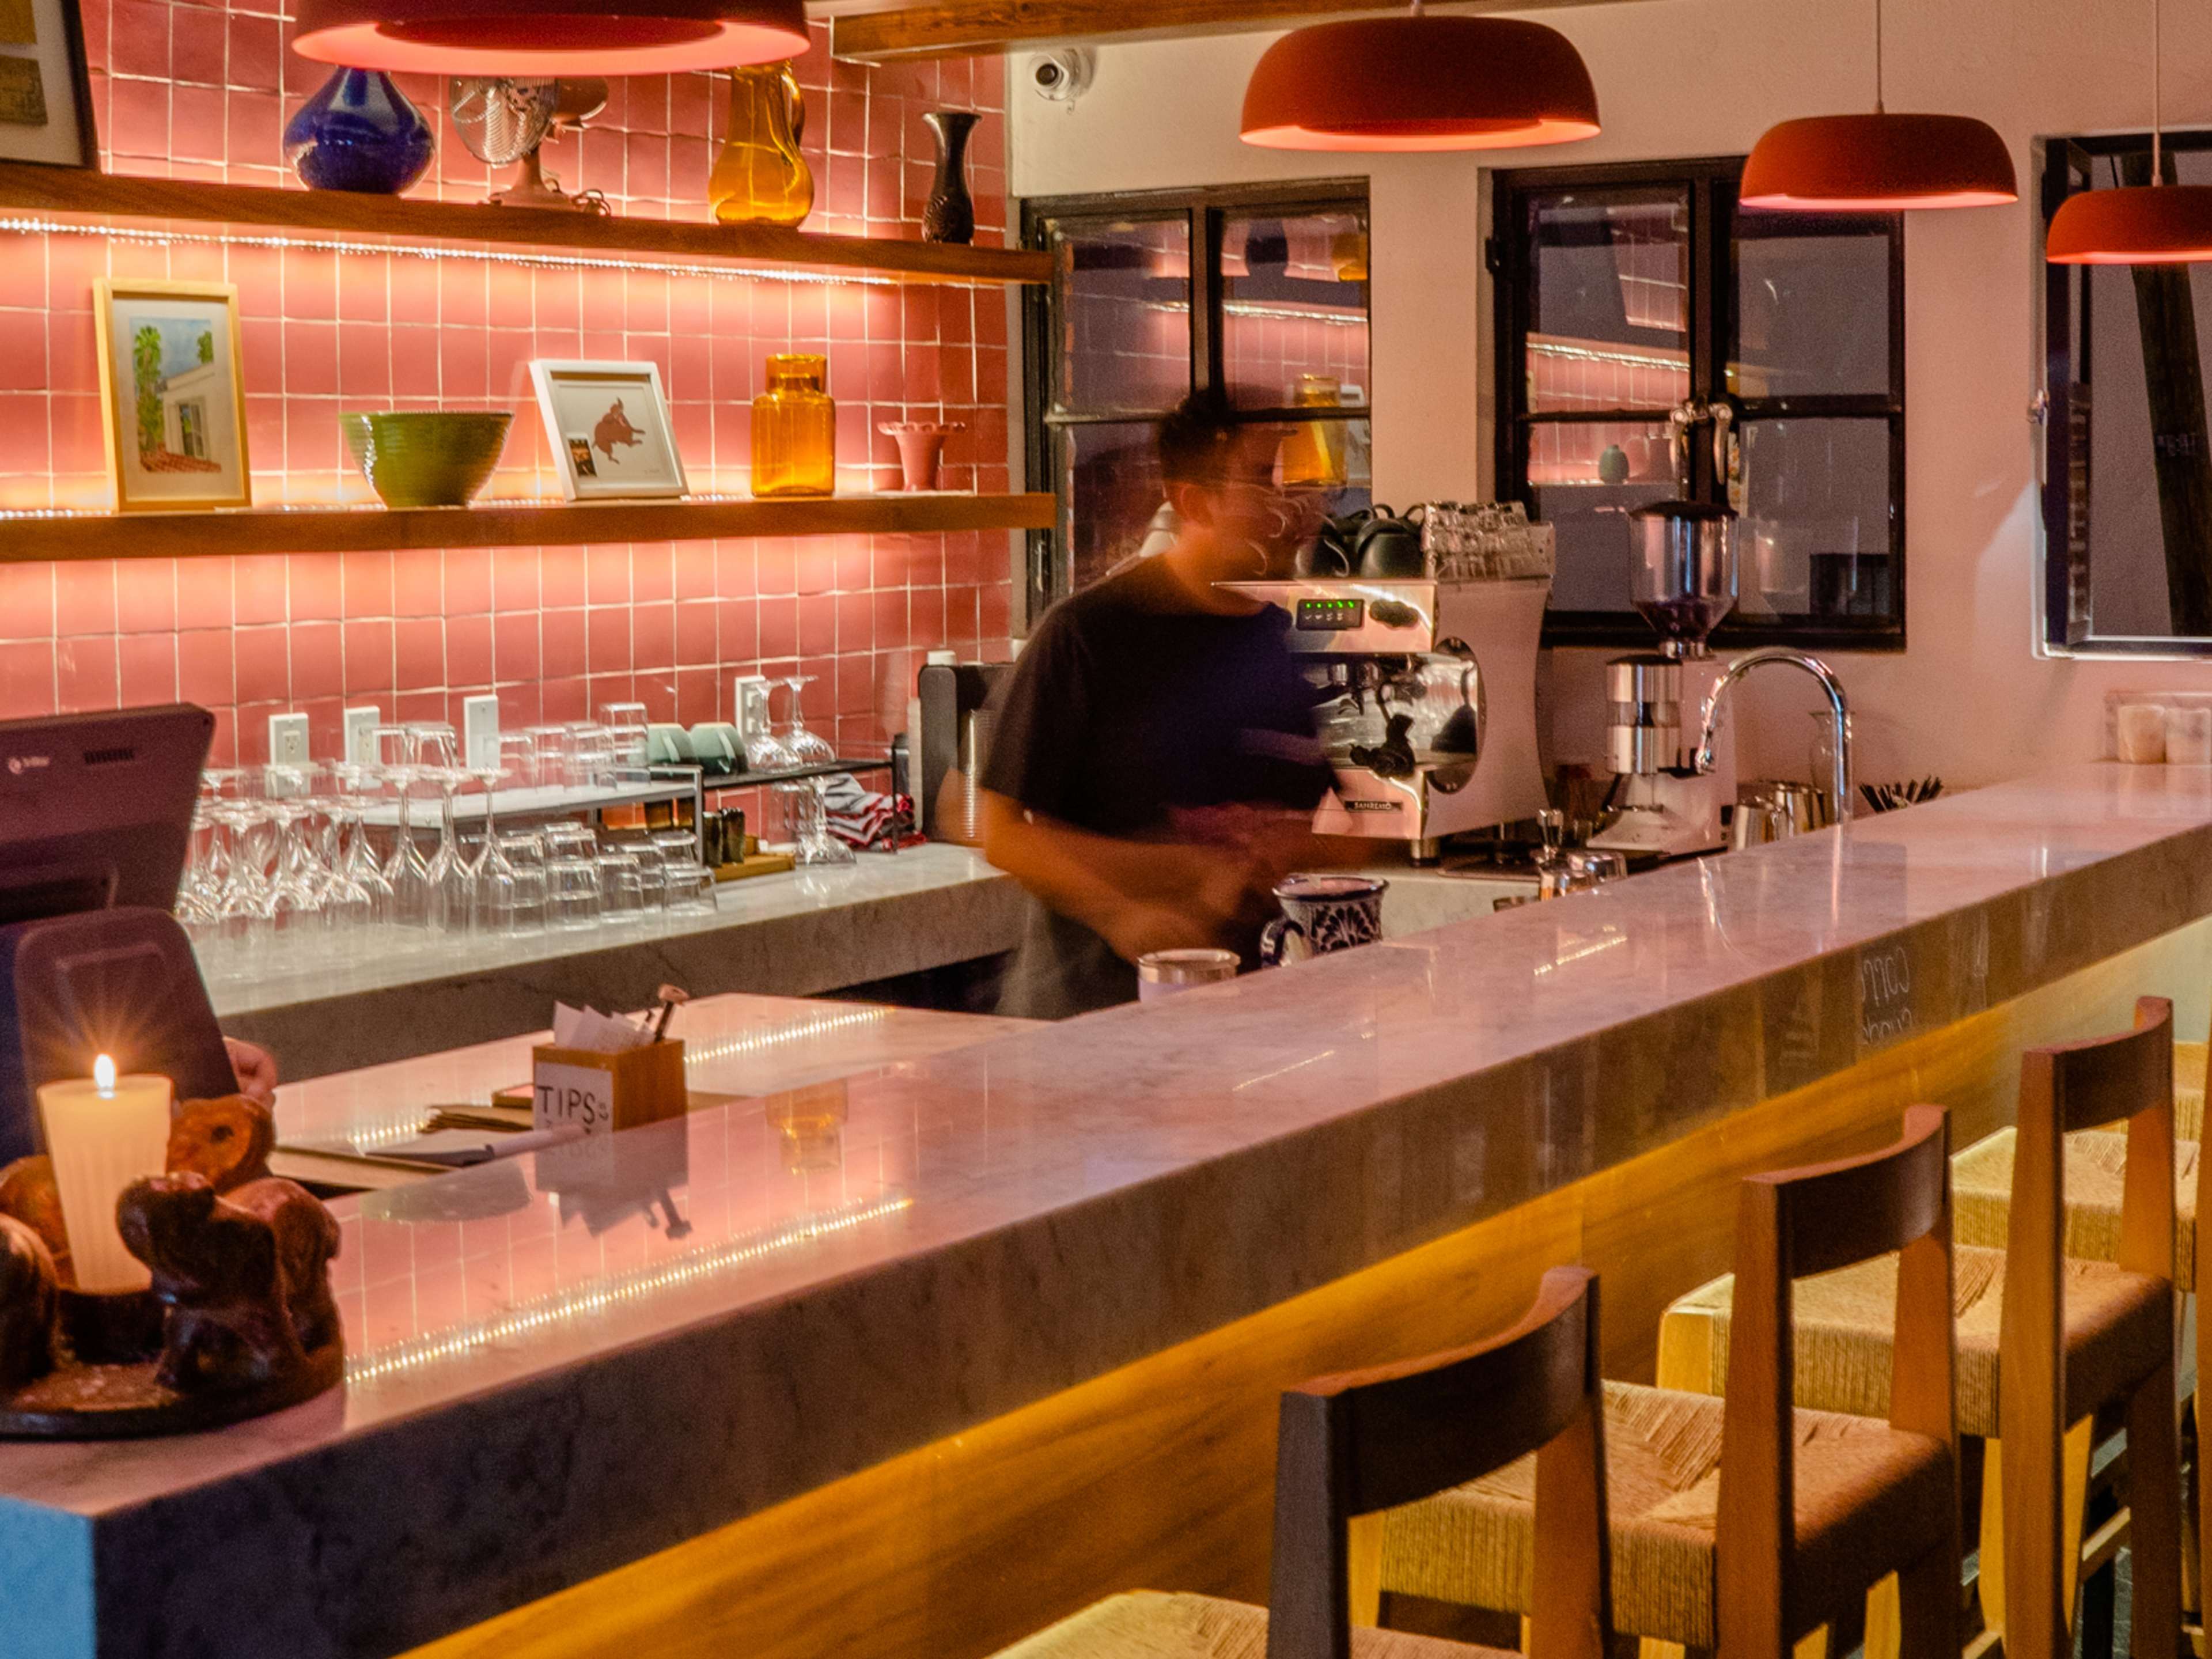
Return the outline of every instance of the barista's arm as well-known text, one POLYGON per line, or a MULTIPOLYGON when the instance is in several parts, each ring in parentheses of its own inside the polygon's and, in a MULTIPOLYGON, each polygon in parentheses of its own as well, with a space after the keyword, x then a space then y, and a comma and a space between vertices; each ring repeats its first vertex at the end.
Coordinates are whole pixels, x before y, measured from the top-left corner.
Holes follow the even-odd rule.
POLYGON ((1131 962, 1149 950, 1211 945, 1249 906, 1259 872, 1248 855, 1232 848, 1125 841, 1081 830, 989 791, 981 791, 982 844, 986 856, 1048 907, 1100 934, 1117 953, 1131 962))

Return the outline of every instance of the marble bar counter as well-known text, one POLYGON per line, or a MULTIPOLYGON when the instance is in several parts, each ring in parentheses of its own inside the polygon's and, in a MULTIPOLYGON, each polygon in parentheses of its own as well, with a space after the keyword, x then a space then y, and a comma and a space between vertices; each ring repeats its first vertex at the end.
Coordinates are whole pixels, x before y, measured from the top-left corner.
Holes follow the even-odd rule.
MULTIPOLYGON (((552 1152, 338 1201, 349 1374, 341 1391, 260 1422, 170 1442, 0 1445, 0 1632, 24 1655, 385 1655, 436 1641, 438 1656, 607 1653, 977 1654, 1117 1583, 1262 1593, 1270 1390, 1304 1374, 1470 1338, 1518 1310, 1546 1261, 1603 1260, 1608 1340, 1631 1330, 1630 1253, 1696 1274, 1724 1260, 1736 1160, 1802 1149, 1819 1091, 1887 1066, 1899 1090, 1963 1090, 1929 1043, 2061 1000, 2060 1024, 2122 1018, 2148 951, 2191 962, 2184 1026, 2203 1032, 2203 919, 2212 914, 2212 770, 2084 765, 1176 997, 1036 1028, 552 1152), (1566 1223, 1556 1200, 1620 1176, 1608 1220, 1566 1223), (1651 1174, 1678 1153, 1705 1161, 1679 1177, 1651 1174)), ((694 1068, 694 1086, 746 1088, 737 1054, 694 1068)), ((1847 1133, 1895 1133, 1888 1097, 1847 1133)))
POLYGON ((245 981, 211 975, 210 994, 225 1030, 276 1052, 287 1077, 315 1077, 534 1031, 544 1027, 555 1000, 626 1010, 653 1006, 659 985, 675 981, 698 996, 732 991, 803 997, 996 955, 1018 943, 1024 901, 1018 887, 969 848, 934 843, 893 854, 862 854, 854 865, 763 876, 720 885, 714 911, 502 939, 428 935, 408 942, 386 939, 343 955, 318 941, 308 963, 258 972, 245 981))

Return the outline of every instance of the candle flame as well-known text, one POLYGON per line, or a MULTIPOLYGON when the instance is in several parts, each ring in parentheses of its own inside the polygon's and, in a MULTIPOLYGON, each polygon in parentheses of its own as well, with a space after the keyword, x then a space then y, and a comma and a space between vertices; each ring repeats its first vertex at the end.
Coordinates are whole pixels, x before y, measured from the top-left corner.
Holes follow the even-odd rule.
POLYGON ((113 1060, 108 1054, 101 1054, 94 1060, 94 1078, 96 1088, 104 1095, 114 1092, 117 1078, 117 1069, 113 1060))

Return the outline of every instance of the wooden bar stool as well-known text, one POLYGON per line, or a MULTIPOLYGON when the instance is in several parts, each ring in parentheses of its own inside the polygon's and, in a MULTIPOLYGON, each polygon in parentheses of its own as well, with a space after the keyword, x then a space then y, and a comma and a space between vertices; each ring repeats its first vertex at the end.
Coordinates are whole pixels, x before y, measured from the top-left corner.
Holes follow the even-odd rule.
POLYGON ((1534 1561, 1542 1566, 1529 1623, 1531 1659, 1603 1659, 1608 1577, 1596 1278, 1583 1268, 1547 1272, 1531 1311, 1518 1325, 1481 1345, 1405 1364, 1320 1379, 1284 1395, 1280 1407, 1270 1609, 1198 1595, 1138 1592, 1112 1596, 1002 1651, 1000 1659, 1465 1659, 1498 1650, 1351 1625, 1350 1530, 1353 1519, 1419 1498, 1533 1454, 1535 1493, 1534 1561))
MULTIPOLYGON (((2016 1659, 2069 1659, 2093 1420, 2100 1409, 2127 1429, 2135 1566, 2134 1651, 2142 1659, 2169 1659, 2179 1635, 2179 1484, 2174 1419, 2174 1198, 2170 1003, 2144 998, 2130 1033, 2029 1051, 2023 1058, 2020 1113, 2004 1213, 2005 1250, 1960 1245, 1957 1252, 1958 1419, 1961 1433, 1995 1443, 1986 1462, 1980 1562, 1984 1620, 2016 1659), (2069 1176, 2097 1164, 2099 1149, 2068 1148, 2067 1133, 2120 1121, 2126 1125, 2120 1213, 2110 1261, 2066 1255, 2069 1176)), ((1796 1297, 1798 1396, 1828 1409, 1872 1417, 1887 1413, 1894 1267, 1874 1261, 1805 1283, 1796 1297)), ((1723 1278, 1677 1301, 1662 1321, 1660 1376, 1674 1387, 1718 1389, 1729 1346, 1735 1286, 1723 1278)))
MULTIPOLYGON (((1744 1310, 1729 1357, 1727 1398, 1608 1382, 1605 1410, 1616 1623, 1620 1631, 1741 1659, 1783 1659, 1798 1639, 1840 1616, 1889 1573, 1901 1575, 1905 1651, 1917 1659, 1956 1659, 1960 1615, 1948 1117, 1940 1107, 1911 1108, 1898 1143, 1871 1156, 1753 1177, 1743 1183, 1735 1259, 1744 1310), (1900 1262, 1893 1311, 1895 1370, 1887 1424, 1795 1407, 1793 1285, 1873 1257, 1900 1262)), ((1527 1549, 1534 1473, 1524 1463, 1385 1516, 1380 1579, 1382 1589, 1512 1613, 1528 1607, 1527 1549)))

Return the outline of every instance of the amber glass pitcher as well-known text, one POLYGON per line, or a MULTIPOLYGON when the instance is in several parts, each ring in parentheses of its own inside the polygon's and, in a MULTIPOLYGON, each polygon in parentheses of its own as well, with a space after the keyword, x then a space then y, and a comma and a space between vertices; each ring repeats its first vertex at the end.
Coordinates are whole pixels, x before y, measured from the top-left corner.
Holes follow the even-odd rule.
POLYGON ((824 391, 827 359, 820 355, 775 355, 767 359, 769 389, 753 404, 751 493, 757 497, 832 495, 835 492, 836 414, 834 400, 824 391))
MULTIPOLYGON (((1281 483, 1286 486, 1341 487, 1346 483, 1347 469, 1344 445, 1344 428, 1340 422, 1312 422, 1295 428, 1285 438, 1279 453, 1281 483)), ((1333 408, 1341 406, 1341 384, 1336 377, 1316 374, 1302 374, 1291 393, 1291 404, 1300 408, 1333 408)))
POLYGON ((724 142, 709 176, 708 197, 719 222, 761 222, 796 228, 809 216, 814 202, 814 178, 799 147, 805 127, 805 105, 801 88, 788 63, 732 69, 729 124, 724 142))

